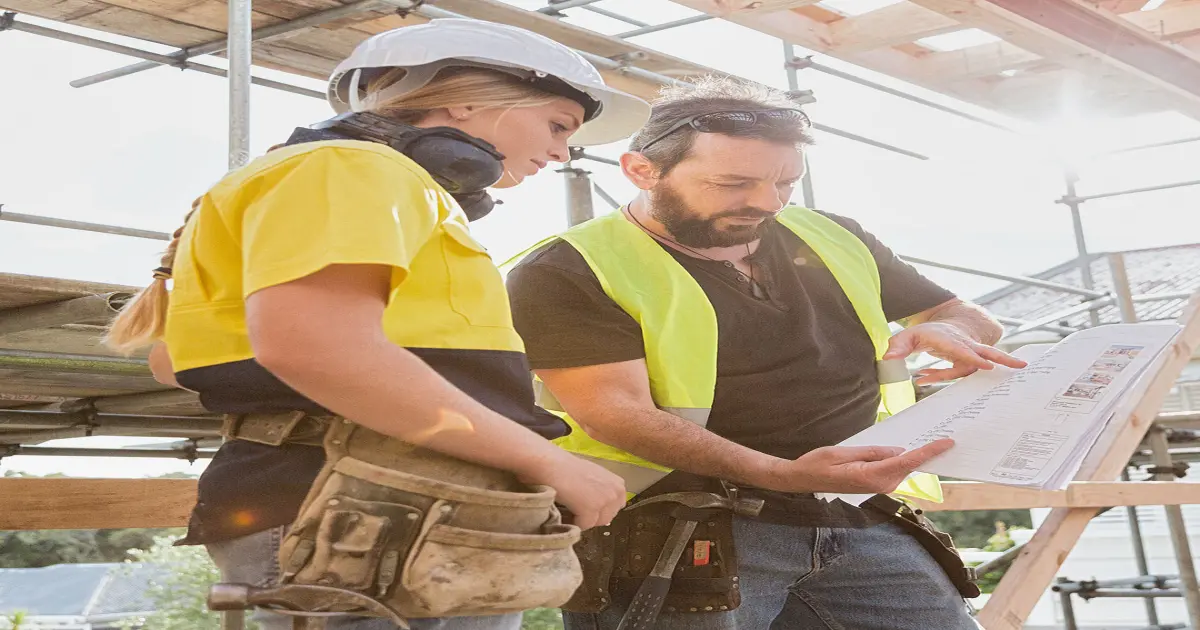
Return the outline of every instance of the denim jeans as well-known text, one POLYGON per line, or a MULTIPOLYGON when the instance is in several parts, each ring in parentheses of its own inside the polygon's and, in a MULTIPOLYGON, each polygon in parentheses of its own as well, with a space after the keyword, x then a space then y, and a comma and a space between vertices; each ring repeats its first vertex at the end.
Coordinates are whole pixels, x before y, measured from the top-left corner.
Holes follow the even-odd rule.
MULTIPOLYGON (((267 587, 275 585, 281 575, 277 559, 281 541, 284 535, 284 526, 232 540, 205 546, 220 571, 223 581, 249 584, 254 586, 267 587)), ((412 630, 517 630, 521 627, 522 613, 480 617, 456 617, 408 620, 412 630)), ((387 620, 378 618, 344 616, 327 618, 326 630, 391 630, 399 627, 387 620)), ((257 609, 248 616, 260 625, 261 630, 291 630, 293 617, 257 609)))
MULTIPOLYGON (((965 602, 942 571, 920 544, 892 523, 862 529, 816 528, 774 524, 736 517, 734 529, 739 558, 741 605, 733 611, 710 613, 662 613, 657 620, 656 630, 976 630, 981 627, 971 617, 965 602)), ((621 602, 597 614, 564 613, 567 630, 615 630, 628 602, 621 602)))

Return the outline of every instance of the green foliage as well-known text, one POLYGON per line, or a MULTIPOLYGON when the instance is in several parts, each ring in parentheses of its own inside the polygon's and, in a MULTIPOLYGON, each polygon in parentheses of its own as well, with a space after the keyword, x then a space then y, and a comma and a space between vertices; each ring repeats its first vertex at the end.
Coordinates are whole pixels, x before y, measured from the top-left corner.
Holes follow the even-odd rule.
POLYGON ((561 613, 558 609, 541 608, 524 612, 522 630, 563 630, 563 623, 561 613))
POLYGON ((27 614, 25 611, 17 611, 10 614, 5 620, 8 624, 9 630, 21 630, 24 624, 27 614))
POLYGON ((982 548, 988 544, 988 539, 995 534, 995 522, 1002 521, 1013 528, 1032 528, 1031 513, 1027 510, 1000 510, 998 511, 960 511, 930 512, 924 513, 938 528, 952 536, 957 547, 962 548, 982 548))
MULTIPOLYGON (((152 546, 147 550, 135 550, 130 552, 132 562, 161 567, 163 576, 151 584, 147 594, 155 606, 157 613, 144 619, 126 620, 124 628, 151 628, 155 630, 220 630, 220 615, 206 609, 206 598, 210 585, 220 580, 219 572, 202 546, 173 546, 178 536, 161 536, 155 538, 152 546)), ((247 628, 256 628, 254 624, 247 619, 247 628)))
POLYGON ((182 530, 175 528, 158 529, 63 530, 45 530, 0 532, 0 568, 29 568, 68 563, 93 563, 122 562, 129 558, 128 551, 149 549, 153 545, 155 537, 180 534, 182 530))

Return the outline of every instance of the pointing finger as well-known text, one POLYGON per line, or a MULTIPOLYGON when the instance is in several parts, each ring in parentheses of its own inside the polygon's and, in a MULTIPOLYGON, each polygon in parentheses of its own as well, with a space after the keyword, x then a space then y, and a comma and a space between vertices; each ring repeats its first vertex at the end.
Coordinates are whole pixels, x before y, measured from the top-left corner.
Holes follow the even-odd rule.
POLYGON ((974 350, 981 356, 999 364, 1014 368, 1022 368, 1027 367, 1028 363, 996 348, 979 343, 974 350))

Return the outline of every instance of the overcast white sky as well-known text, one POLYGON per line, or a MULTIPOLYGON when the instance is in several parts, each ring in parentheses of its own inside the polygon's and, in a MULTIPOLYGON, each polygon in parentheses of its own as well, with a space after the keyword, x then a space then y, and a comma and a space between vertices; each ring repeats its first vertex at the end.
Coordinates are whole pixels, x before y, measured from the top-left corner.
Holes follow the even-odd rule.
MULTIPOLYGON (((814 90, 818 103, 807 107, 813 120, 931 156, 924 162, 823 134, 810 156, 818 208, 856 218, 895 250, 914 256, 1006 273, 1035 273, 1074 256, 1074 243, 1067 208, 1053 202, 1065 192, 1054 153, 1080 157, 1108 149, 1200 134, 1200 123, 1171 112, 1118 120, 1097 119, 1082 111, 1019 138, 810 70, 801 73, 801 88, 814 90)), ((0 201, 8 211, 168 231, 175 229, 191 200, 224 174, 226 162, 226 91, 222 78, 162 68, 82 89, 70 88, 70 80, 137 61, 123 56, 17 32, 0 33, 0 61, 7 89, 0 103, 0 201)), ((159 242, 0 222, 0 271, 142 285, 157 262, 159 242)), ((1094 251, 1111 251, 1200 241, 1200 187, 1088 202, 1084 210, 1087 240, 1094 251)), ((786 89, 780 41, 716 20, 635 38, 636 43, 786 89)), ((474 229, 500 260, 566 225, 561 175, 547 171, 517 188, 497 194, 506 203, 474 229)), ((1081 195, 1197 178, 1200 142, 1082 163, 1081 195)), ((252 96, 252 156, 286 137, 292 129, 330 116, 323 101, 256 87, 252 96)), ((14 457, 0 461, 0 469, 88 476, 141 476, 176 470, 200 471, 202 466, 169 461, 14 457)), ((605 0, 604 7, 656 23, 695 14, 672 3, 605 0)), ((927 274, 965 297, 974 297, 1003 283, 929 269, 927 274)), ((934 100, 999 119, 993 114, 831 59, 820 61, 934 100)), ((614 167, 588 162, 598 183, 623 202, 633 190, 614 167)), ((586 11, 572 10, 570 21, 610 34, 630 30, 630 26, 586 11)), ((890 2, 885 0, 833 0, 846 12, 861 12, 890 2)), ((81 33, 162 53, 170 49, 76 28, 81 33)), ((321 89, 321 83, 257 69, 255 74, 321 89)), ((968 33, 934 43, 948 47, 985 41, 968 33)), ((616 157, 621 145, 594 149, 594 153, 616 157)), ((66 30, 70 27, 22 16, 18 19, 66 30)), ((540 0, 517 0, 510 4, 536 9, 540 0)), ((126 442, 96 438, 85 443, 97 446, 126 442)), ((596 197, 598 212, 608 208, 596 197)))

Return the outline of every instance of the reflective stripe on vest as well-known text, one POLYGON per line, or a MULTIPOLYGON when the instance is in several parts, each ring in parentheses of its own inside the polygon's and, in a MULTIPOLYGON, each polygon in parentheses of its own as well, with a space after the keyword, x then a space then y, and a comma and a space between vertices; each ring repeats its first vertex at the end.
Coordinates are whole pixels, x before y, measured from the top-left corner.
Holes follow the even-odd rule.
MULTIPOLYGON (((714 309, 701 287, 675 258, 646 233, 625 219, 618 211, 576 226, 557 237, 569 243, 580 253, 598 279, 605 293, 641 325, 652 397, 658 407, 700 426, 706 426, 715 391, 718 328, 714 309)), ((806 208, 790 206, 779 215, 778 222, 796 234, 820 257, 845 293, 873 343, 877 361, 887 349, 891 331, 882 309, 878 269, 870 251, 855 235, 827 217, 806 208)), ((573 433, 556 441, 562 448, 602 464, 625 479, 629 493, 640 493, 672 470, 590 438, 538 382, 539 405, 560 415, 571 425, 573 433)), ((879 421, 913 404, 916 395, 911 381, 881 385, 879 421)), ((921 473, 906 480, 895 492, 940 503, 942 495, 936 476, 921 473)), ((553 239, 546 240, 525 253, 531 252, 553 239)))

